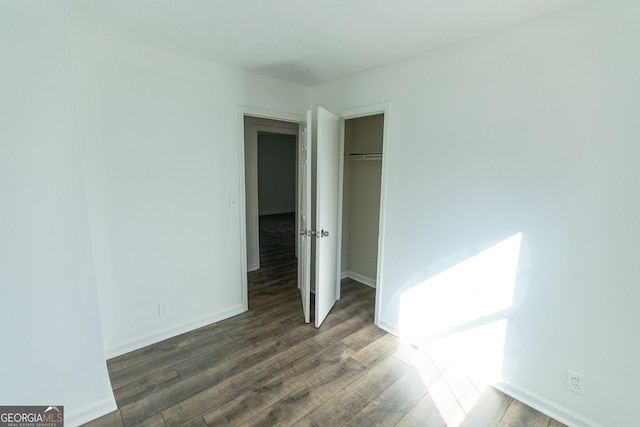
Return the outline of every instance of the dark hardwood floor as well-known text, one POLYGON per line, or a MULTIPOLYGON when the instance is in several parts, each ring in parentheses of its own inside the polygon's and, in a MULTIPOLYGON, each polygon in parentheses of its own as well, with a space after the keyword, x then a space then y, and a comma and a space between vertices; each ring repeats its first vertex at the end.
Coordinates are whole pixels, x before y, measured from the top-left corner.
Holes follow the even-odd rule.
POLYGON ((108 366, 118 410, 88 424, 92 426, 225 426, 233 425, 362 426, 562 426, 554 420, 491 388, 478 384, 454 367, 435 363, 424 353, 377 328, 373 323, 375 290, 347 279, 342 284, 342 296, 320 329, 303 322, 300 298, 296 287, 294 256, 288 231, 292 226, 283 218, 268 218, 264 221, 266 246, 261 269, 250 275, 249 296, 251 309, 242 314, 109 360, 108 366))
POLYGON ((297 259, 295 255, 295 241, 297 234, 295 228, 295 220, 294 213, 262 216, 259 219, 260 259, 260 269, 248 273, 248 300, 250 309, 266 304, 273 303, 277 300, 291 295, 298 294, 297 281, 297 259))

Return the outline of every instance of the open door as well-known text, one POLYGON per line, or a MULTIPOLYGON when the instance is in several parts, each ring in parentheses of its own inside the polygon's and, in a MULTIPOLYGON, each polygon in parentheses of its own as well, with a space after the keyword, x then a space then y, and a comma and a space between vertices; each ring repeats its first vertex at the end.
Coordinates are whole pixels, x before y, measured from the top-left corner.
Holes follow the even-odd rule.
POLYGON ((312 134, 312 113, 309 109, 306 114, 305 122, 300 123, 300 138, 299 169, 301 176, 301 188, 299 206, 299 244, 298 267, 298 284, 301 294, 305 323, 310 323, 310 306, 311 242, 312 236, 310 231, 311 227, 311 186, 312 170, 311 166, 312 158, 312 142, 311 138, 312 134))
POLYGON ((317 136, 316 178, 316 202, 315 233, 316 240, 315 289, 315 327, 320 326, 337 300, 337 287, 339 278, 338 251, 339 201, 340 190, 339 186, 340 160, 340 118, 326 110, 318 107, 317 136))

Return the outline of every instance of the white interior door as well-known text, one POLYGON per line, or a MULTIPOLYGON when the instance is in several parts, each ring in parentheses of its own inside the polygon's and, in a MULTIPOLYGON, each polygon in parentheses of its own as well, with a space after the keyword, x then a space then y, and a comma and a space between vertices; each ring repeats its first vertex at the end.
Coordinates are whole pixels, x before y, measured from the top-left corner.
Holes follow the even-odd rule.
POLYGON ((312 142, 311 138, 312 134, 312 113, 309 109, 306 114, 305 122, 300 124, 300 138, 299 169, 301 176, 301 186, 299 206, 299 234, 298 275, 298 284, 301 294, 305 323, 310 323, 310 297, 311 255, 311 185, 312 171, 311 167, 312 157, 312 142))
POLYGON ((338 250, 339 198, 340 138, 340 118, 326 110, 318 107, 317 136, 316 178, 316 215, 315 219, 316 241, 315 286, 315 326, 319 327, 337 300, 337 288, 339 279, 338 250))

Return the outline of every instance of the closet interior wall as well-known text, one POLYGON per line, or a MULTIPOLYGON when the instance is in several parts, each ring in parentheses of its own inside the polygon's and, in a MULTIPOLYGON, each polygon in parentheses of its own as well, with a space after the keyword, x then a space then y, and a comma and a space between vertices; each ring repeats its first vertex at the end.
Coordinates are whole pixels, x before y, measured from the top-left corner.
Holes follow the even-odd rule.
POLYGON ((382 164, 381 156, 361 156, 365 155, 382 155, 384 114, 375 115, 345 120, 344 144, 343 218, 341 264, 342 277, 349 277, 372 287, 376 286, 378 242, 382 164))

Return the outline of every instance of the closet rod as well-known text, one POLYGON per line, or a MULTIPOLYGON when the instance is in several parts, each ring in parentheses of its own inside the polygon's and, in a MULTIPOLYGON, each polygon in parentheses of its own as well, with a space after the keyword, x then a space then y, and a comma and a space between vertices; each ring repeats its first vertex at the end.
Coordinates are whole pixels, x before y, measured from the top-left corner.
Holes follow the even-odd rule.
POLYGON ((364 153, 362 154, 350 154, 349 157, 352 160, 381 160, 382 158, 382 153, 364 153))

